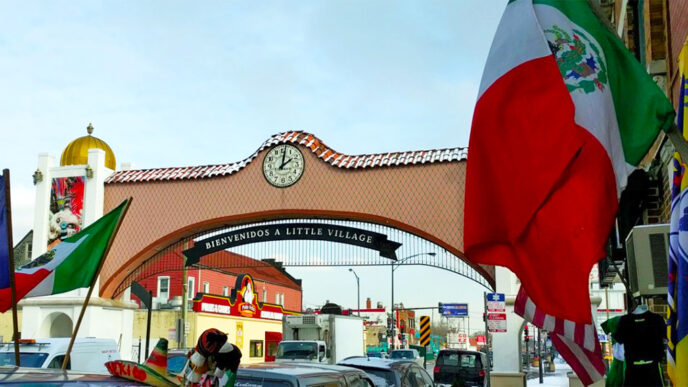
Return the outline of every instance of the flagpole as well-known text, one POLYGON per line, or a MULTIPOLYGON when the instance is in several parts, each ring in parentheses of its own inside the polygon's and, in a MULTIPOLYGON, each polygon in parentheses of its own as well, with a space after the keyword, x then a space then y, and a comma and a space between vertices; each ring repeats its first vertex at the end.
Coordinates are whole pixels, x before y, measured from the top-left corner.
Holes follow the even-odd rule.
POLYGON ((688 162, 688 144, 684 138, 676 124, 672 124, 672 128, 668 132, 667 134, 675 149, 679 154, 683 163, 688 162))
POLYGON ((11 207, 10 190, 10 173, 9 169, 3 169, 3 176, 5 187, 5 201, 6 213, 7 233, 8 249, 9 271, 9 277, 11 293, 12 314, 13 322, 13 337, 15 356, 15 364, 18 368, 20 366, 19 345, 18 318, 14 272, 15 271, 12 232, 11 207))
POLYGON ((108 254, 114 239, 127 212, 133 199, 129 197, 122 213, 118 220, 113 232, 109 239, 91 283, 87 294, 83 304, 76 324, 70 339, 70 342, 65 355, 62 365, 62 370, 65 370, 69 360, 71 351, 83 317, 91 296, 93 290, 96 283, 105 260, 108 254))

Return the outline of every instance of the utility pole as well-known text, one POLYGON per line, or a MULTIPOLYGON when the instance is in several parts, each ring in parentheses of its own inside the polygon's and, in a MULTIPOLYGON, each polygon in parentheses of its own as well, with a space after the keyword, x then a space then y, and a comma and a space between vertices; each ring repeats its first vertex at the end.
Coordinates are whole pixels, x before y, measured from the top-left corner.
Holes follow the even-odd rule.
POLYGON ((485 337, 485 345, 488 362, 486 369, 487 371, 487 386, 490 387, 491 383, 490 379, 491 371, 491 365, 492 363, 490 355, 489 338, 488 318, 487 307, 487 294, 485 291, 483 298, 484 304, 484 315, 485 337))
MULTIPOLYGON (((182 254, 183 256, 183 263, 182 296, 181 321, 182 319, 180 330, 178 336, 180 339, 178 343, 178 348, 182 349, 186 348, 186 330, 187 312, 188 296, 188 292, 187 265, 186 267, 187 260, 186 256, 182 254)), ((188 250, 188 241, 184 243, 184 250, 188 250)))
POLYGON ((538 330, 537 347, 539 362, 538 366, 539 370, 539 383, 543 385, 543 362, 541 348, 541 330, 539 327, 538 330))

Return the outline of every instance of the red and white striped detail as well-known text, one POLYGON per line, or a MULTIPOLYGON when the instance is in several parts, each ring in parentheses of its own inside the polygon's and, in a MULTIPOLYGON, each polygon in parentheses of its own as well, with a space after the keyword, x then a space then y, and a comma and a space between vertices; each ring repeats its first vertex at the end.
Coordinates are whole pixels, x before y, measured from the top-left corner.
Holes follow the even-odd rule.
POLYGON ((585 385, 589 385, 603 378, 606 372, 601 349, 595 326, 591 324, 582 324, 548 315, 539 310, 526 293, 522 286, 517 296, 514 307, 515 313, 521 316, 527 321, 544 330, 550 332, 550 337, 557 350, 576 373, 585 385))
POLYGON ((359 155, 348 155, 336 152, 313 135, 305 132, 297 131, 279 133, 271 137, 251 156, 239 162, 215 165, 161 168, 141 170, 118 171, 109 177, 104 183, 128 183, 152 181, 183 180, 207 178, 230 175, 244 168, 257 157, 260 152, 275 145, 287 143, 298 144, 310 149, 317 157, 334 167, 352 169, 387 167, 443 162, 453 162, 466 160, 467 154, 467 148, 455 148, 359 155))

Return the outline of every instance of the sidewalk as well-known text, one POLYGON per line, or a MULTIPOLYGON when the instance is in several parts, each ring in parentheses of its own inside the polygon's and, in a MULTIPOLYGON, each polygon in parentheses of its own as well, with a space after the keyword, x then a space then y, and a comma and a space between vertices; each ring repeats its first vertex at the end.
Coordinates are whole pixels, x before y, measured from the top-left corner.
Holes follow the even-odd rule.
POLYGON ((532 387, 540 386, 545 387, 568 387, 569 383, 567 373, 572 371, 569 365, 565 363, 557 363, 555 365, 555 373, 547 373, 543 374, 543 384, 539 383, 538 369, 531 367, 527 375, 527 386, 532 387))

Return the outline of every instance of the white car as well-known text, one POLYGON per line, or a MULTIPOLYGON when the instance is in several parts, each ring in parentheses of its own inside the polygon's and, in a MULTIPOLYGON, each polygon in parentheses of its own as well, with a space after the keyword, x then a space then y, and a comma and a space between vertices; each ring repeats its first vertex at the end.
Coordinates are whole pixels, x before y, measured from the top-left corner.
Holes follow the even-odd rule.
POLYGON ((392 351, 389 356, 389 359, 396 360, 411 360, 423 368, 424 363, 423 359, 420 357, 419 352, 415 349, 398 349, 392 351))
MULTIPOLYGON (((107 373, 106 362, 120 359, 120 354, 116 342, 112 339, 88 338, 76 338, 70 356, 67 366, 67 370, 107 373)), ((70 338, 20 339, 19 345, 20 353, 20 362, 22 367, 51 368, 61 369, 70 338)), ((13 366, 15 361, 13 342, 0 344, 0 366, 13 366)))

